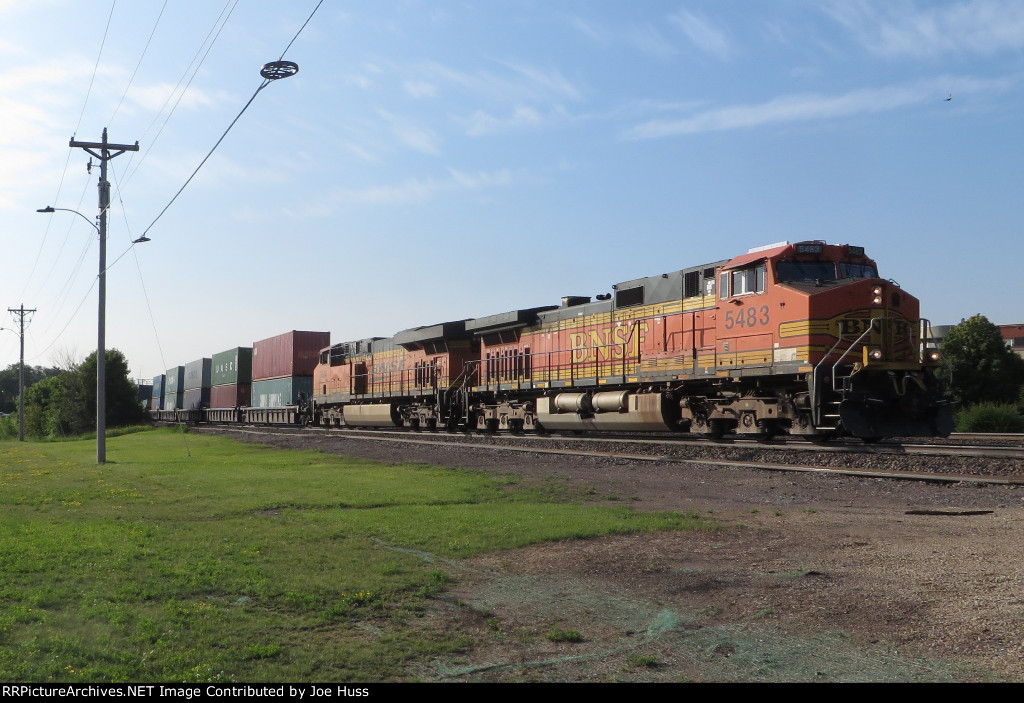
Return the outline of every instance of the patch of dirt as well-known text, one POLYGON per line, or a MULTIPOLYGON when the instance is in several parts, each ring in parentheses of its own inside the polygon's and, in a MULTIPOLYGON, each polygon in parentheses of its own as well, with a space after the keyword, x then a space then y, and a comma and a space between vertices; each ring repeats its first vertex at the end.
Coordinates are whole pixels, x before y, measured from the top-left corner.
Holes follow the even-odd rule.
POLYGON ((464 653, 431 663, 410 675, 436 681, 1024 681, 1024 490, 1012 487, 892 481, 697 465, 685 466, 406 444, 351 438, 341 434, 259 438, 280 447, 310 448, 382 461, 422 462, 544 479, 555 477, 597 502, 643 509, 695 512, 718 521, 720 529, 691 533, 664 533, 551 543, 481 556, 444 566, 454 579, 430 616, 437 628, 467 632, 476 644, 464 653), (547 637, 556 629, 579 632, 582 642, 547 637))

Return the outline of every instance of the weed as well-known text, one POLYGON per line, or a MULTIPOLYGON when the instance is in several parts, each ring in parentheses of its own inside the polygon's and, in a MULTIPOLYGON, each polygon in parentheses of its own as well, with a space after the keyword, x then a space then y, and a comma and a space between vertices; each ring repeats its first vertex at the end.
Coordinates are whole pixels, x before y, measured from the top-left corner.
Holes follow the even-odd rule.
POLYGON ((429 582, 419 589, 419 595, 423 598, 428 598, 441 592, 445 584, 449 582, 449 577, 443 572, 439 570, 432 570, 429 575, 429 582))
POLYGON ((779 517, 783 516, 784 512, 781 510, 774 510, 773 513, 774 516, 779 517))
POLYGON ((578 631, 573 629, 565 630, 558 626, 554 626, 547 634, 546 637, 549 641, 556 642, 567 642, 578 643, 584 640, 583 635, 578 631))
POLYGON ((268 659, 278 656, 282 651, 281 646, 276 644, 257 644, 248 645, 244 650, 243 655, 248 659, 268 659))
POLYGON ((752 619, 757 619, 769 616, 774 614, 774 609, 770 608, 765 608, 760 610, 754 614, 752 619))
POLYGON ((660 662, 656 657, 648 655, 643 655, 634 653, 627 656, 627 660, 632 666, 654 668, 660 666, 660 662))

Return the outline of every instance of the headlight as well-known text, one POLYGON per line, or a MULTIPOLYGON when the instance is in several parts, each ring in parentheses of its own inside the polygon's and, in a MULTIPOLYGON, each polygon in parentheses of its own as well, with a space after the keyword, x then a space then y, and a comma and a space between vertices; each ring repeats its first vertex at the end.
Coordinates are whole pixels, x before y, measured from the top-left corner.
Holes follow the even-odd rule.
POLYGON ((872 290, 872 297, 873 295, 872 303, 875 305, 882 305, 883 296, 883 288, 880 286, 875 286, 872 290))
POLYGON ((941 353, 937 350, 929 350, 927 353, 927 359, 933 362, 938 362, 941 358, 941 353))
POLYGON ((870 348, 869 351, 869 358, 876 360, 881 360, 883 357, 883 352, 881 348, 870 348))

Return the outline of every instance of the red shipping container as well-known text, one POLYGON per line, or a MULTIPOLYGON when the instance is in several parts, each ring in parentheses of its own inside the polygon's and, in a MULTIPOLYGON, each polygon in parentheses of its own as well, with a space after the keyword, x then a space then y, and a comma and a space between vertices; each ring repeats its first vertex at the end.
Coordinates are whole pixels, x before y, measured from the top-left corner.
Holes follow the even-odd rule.
POLYGON ((215 386, 210 389, 210 402, 209 407, 214 408, 224 408, 247 407, 250 405, 251 395, 251 383, 242 383, 240 384, 232 384, 219 386, 215 386))
POLYGON ((330 345, 330 332, 293 331, 253 343, 252 376, 253 381, 295 376, 311 376, 318 363, 320 350, 330 345))

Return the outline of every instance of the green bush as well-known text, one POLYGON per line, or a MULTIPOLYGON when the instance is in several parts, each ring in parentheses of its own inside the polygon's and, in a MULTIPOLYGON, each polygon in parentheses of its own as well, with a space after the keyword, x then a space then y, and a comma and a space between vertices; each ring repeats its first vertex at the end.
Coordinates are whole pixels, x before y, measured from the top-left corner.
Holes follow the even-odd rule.
POLYGON ((0 439, 13 439, 18 437, 19 432, 18 421, 18 415, 15 413, 3 418, 0 418, 0 439))
POLYGON ((958 415, 956 429, 960 432, 1024 432, 1024 418, 1018 410, 1017 406, 1011 404, 981 403, 962 410, 958 415))

